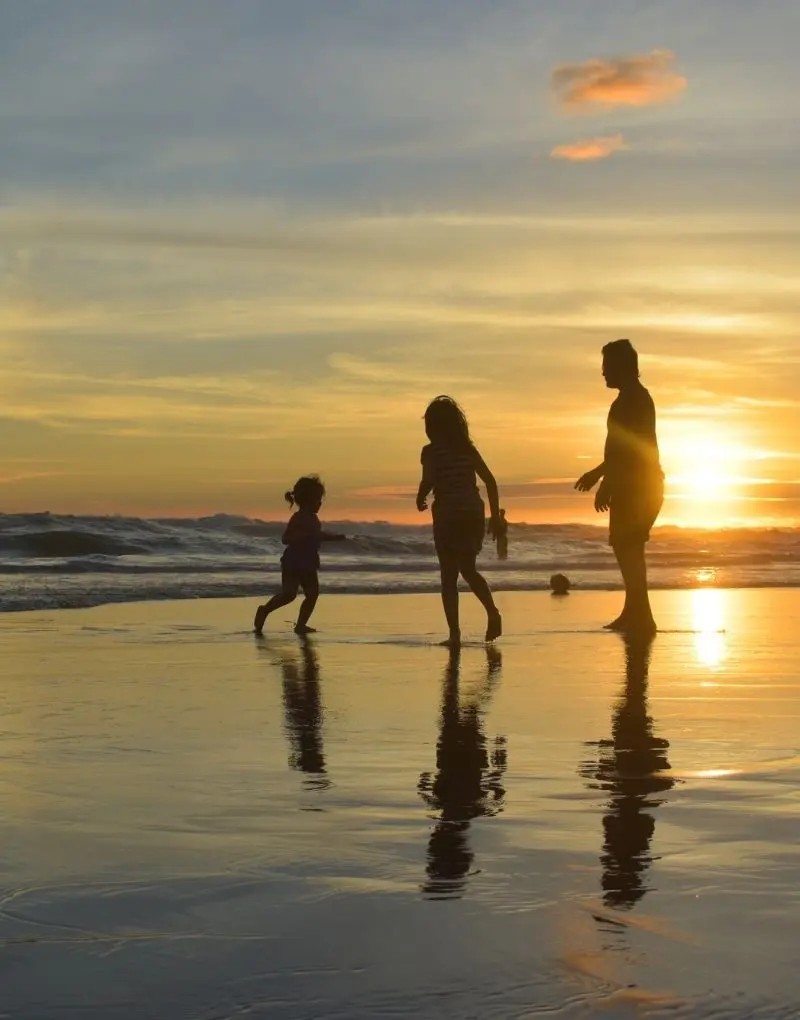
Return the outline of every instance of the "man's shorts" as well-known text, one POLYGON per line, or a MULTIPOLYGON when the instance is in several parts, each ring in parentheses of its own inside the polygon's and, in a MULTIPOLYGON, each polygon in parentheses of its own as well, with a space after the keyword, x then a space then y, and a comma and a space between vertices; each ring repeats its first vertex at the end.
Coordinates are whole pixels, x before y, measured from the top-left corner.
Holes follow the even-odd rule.
POLYGON ((609 520, 609 545, 613 547, 646 543, 650 537, 650 532, 660 512, 664 499, 663 479, 650 481, 639 489, 632 487, 620 495, 612 495, 609 520))

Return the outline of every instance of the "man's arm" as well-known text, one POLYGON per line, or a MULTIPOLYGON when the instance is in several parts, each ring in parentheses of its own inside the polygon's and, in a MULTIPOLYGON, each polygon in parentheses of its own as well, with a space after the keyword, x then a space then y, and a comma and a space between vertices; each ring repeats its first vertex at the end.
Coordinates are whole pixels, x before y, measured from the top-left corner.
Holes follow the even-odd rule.
POLYGON ((604 479, 599 486, 595 495, 594 504, 595 510, 599 513, 609 511, 611 503, 611 489, 607 479, 604 479))
POLYGON ((588 492, 603 478, 606 472, 606 466, 604 461, 592 470, 585 473, 578 479, 574 486, 575 489, 582 492, 588 492))

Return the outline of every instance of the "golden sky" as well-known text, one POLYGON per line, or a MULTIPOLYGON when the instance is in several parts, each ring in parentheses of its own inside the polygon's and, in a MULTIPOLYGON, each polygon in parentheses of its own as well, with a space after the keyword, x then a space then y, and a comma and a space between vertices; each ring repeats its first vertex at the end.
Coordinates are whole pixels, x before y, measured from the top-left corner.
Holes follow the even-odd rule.
POLYGON ((709 0, 708 4, 619 2, 543 5, 514 2, 381 5, 309 3, 319 17, 302 19, 290 2, 274 4, 270 20, 252 3, 196 4, 190 18, 171 18, 169 3, 140 13, 87 0, 15 12, 0 47, 5 170, 0 216, 0 398, 0 510, 174 515, 225 512, 270 517, 283 512, 281 495, 300 473, 318 471, 329 486, 328 517, 412 519, 426 401, 446 391, 463 403, 479 447, 497 476, 511 520, 595 520, 590 498, 571 493, 572 480, 601 457, 609 392, 600 375, 600 346, 627 335, 640 351, 642 378, 655 399, 669 492, 662 521, 689 524, 800 522, 798 287, 800 130, 792 110, 799 78, 792 43, 800 26, 793 4, 709 0))

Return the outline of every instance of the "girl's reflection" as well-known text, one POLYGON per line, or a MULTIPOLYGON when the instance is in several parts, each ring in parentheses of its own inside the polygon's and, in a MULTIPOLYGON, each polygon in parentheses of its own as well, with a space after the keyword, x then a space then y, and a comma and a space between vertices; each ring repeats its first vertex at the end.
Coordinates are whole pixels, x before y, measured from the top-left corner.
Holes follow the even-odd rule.
POLYGON ((324 789, 331 785, 326 772, 322 733, 323 719, 323 709, 318 661, 312 642, 307 638, 299 641, 299 653, 287 650, 281 652, 280 665, 283 676, 283 696, 285 727, 290 749, 289 766, 305 773, 304 786, 315 789, 324 789))
POLYGON ((676 782, 664 773, 670 770, 667 754, 668 742, 653 735, 653 722, 647 711, 647 689, 652 639, 625 637, 625 688, 612 713, 612 738, 598 741, 598 761, 586 761, 579 770, 588 779, 590 788, 606 790, 609 794, 608 809, 603 819, 604 839, 600 860, 602 868, 602 884, 605 905, 621 909, 631 909, 648 891, 647 872, 652 861, 650 846, 655 827, 654 809, 665 802, 664 795, 676 782))
POLYGON ((472 819, 496 814, 501 810, 505 792, 501 779, 507 768, 506 739, 497 737, 490 752, 483 731, 483 716, 500 676, 502 658, 499 649, 487 645, 485 670, 479 687, 468 697, 461 696, 460 687, 460 651, 452 648, 443 679, 439 737, 437 745, 436 774, 422 773, 417 788, 425 802, 439 814, 430 836, 428 847, 427 880, 422 889, 438 898, 456 898, 461 895, 474 858, 469 839, 469 826, 472 819))

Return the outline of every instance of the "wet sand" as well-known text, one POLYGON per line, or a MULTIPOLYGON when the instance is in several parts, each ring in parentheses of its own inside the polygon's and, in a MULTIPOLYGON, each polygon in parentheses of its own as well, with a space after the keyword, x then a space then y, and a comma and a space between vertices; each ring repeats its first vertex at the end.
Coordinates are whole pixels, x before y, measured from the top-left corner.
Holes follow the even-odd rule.
POLYGON ((491 652, 479 642, 483 622, 473 601, 463 600, 466 645, 457 658, 434 644, 442 635, 441 607, 435 596, 321 597, 315 621, 321 632, 305 644, 290 634, 288 608, 262 641, 249 633, 255 601, 218 600, 109 606, 91 610, 8 615, 0 621, 1 689, 0 1016, 131 1018, 327 1018, 424 1017, 529 1018, 638 1017, 790 1020, 799 1016, 800 823, 800 591, 657 591, 652 602, 662 631, 648 649, 599 629, 618 609, 620 593, 575 593, 560 602, 542 593, 500 594, 507 634, 491 652))

